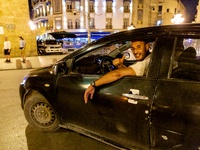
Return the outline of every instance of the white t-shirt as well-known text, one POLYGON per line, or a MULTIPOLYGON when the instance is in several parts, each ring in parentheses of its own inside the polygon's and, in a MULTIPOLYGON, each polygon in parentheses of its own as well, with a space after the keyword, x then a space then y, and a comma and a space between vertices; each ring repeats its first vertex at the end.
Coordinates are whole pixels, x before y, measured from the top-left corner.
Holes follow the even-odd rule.
POLYGON ((4 44, 4 49, 11 49, 11 45, 10 41, 5 41, 4 44))
POLYGON ((136 62, 135 64, 128 66, 131 67, 135 72, 137 77, 138 76, 142 76, 146 74, 150 59, 151 55, 150 53, 143 61, 136 62))
POLYGON ((24 48, 24 47, 26 43, 24 40, 20 40, 20 47, 24 48))

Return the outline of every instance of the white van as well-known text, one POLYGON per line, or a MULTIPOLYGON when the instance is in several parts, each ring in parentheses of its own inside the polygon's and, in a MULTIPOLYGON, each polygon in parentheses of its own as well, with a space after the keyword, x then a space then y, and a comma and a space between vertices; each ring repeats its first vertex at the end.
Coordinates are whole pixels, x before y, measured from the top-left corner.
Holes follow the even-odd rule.
POLYGON ((55 40, 49 39, 44 40, 42 43, 38 43, 38 54, 42 54, 53 53, 58 53, 62 54, 63 52, 62 45, 57 43, 57 41, 55 40))

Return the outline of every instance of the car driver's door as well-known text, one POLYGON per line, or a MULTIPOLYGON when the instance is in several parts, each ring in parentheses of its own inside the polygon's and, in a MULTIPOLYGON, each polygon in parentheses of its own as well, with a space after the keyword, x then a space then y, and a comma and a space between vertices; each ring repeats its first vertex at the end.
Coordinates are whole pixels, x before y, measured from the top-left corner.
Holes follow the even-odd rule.
MULTIPOLYGON (((84 74, 80 75, 64 75, 59 77, 57 83, 57 106, 59 107, 59 111, 64 123, 69 124, 77 128, 82 129, 86 129, 91 132, 105 138, 109 140, 109 142, 113 141, 129 147, 134 147, 136 146, 146 148, 149 146, 149 119, 148 121, 150 103, 156 86, 156 82, 159 68, 160 64, 159 60, 162 55, 162 47, 157 53, 153 51, 151 55, 151 59, 147 75, 145 76, 128 76, 118 80, 110 84, 104 85, 97 88, 96 89, 93 99, 89 99, 87 104, 84 103, 83 95, 85 91, 92 81, 99 79, 103 75, 88 75, 84 74), (157 56, 159 58, 156 61, 157 56)), ((157 44, 157 48, 163 44, 157 44)))

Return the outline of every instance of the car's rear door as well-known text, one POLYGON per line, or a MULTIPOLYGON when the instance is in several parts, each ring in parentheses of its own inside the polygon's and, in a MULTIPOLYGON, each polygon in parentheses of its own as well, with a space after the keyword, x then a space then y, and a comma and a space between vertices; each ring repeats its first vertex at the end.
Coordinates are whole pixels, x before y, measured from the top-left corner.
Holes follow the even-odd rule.
POLYGON ((84 104, 83 96, 86 89, 92 81, 96 80, 102 76, 95 75, 83 75, 79 76, 69 75, 64 75, 58 78, 57 85, 57 105, 59 109, 60 114, 64 123, 74 125, 76 128, 85 129, 109 140, 109 142, 113 141, 129 147, 138 147, 146 149, 149 147, 150 136, 149 127, 149 110, 151 105, 151 101, 155 90, 158 72, 160 66, 160 62, 165 41, 166 40, 162 37, 156 40, 154 49, 151 55, 151 59, 148 72, 146 76, 131 76, 125 77, 113 83, 96 88, 96 91, 92 100, 89 100, 87 104, 84 104))

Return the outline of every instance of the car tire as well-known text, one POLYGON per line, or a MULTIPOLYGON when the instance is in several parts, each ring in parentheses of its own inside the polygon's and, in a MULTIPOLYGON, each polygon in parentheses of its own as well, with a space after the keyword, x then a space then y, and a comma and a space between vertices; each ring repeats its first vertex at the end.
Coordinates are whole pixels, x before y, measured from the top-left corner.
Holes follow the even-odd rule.
POLYGON ((59 129, 59 120, 53 109, 44 96, 38 92, 32 92, 30 96, 27 97, 24 107, 24 113, 27 120, 30 125, 31 126, 36 129, 40 131, 47 132, 53 132, 59 129))

